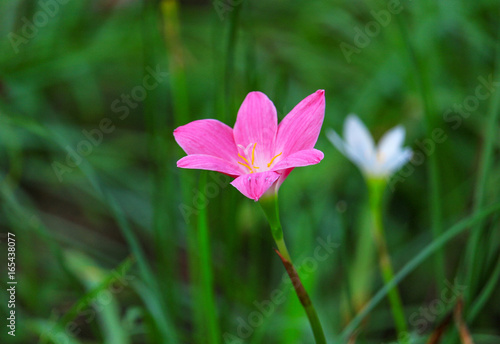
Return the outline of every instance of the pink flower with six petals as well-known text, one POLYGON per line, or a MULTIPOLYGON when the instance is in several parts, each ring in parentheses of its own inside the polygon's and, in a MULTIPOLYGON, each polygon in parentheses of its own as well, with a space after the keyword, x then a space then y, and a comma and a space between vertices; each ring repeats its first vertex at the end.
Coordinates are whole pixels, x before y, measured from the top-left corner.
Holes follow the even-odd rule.
POLYGON ((320 163, 324 156, 322 152, 313 148, 317 141, 324 118, 325 106, 324 90, 319 90, 304 99, 278 124, 276 108, 266 95, 260 92, 252 92, 247 95, 238 112, 236 122, 233 129, 219 121, 211 119, 193 121, 174 130, 174 137, 177 142, 188 155, 177 162, 179 168, 199 169, 217 171, 235 178, 231 184, 247 197, 257 201, 269 189, 276 191, 294 168, 320 163))

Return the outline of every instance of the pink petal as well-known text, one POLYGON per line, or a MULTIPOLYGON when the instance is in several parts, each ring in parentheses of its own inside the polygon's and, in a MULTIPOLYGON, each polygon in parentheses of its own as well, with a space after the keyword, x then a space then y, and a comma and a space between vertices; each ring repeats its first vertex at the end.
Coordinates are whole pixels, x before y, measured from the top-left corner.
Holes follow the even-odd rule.
POLYGON ((252 92, 247 95, 238 112, 237 119, 234 128, 234 138, 236 143, 244 147, 248 147, 248 145, 257 143, 256 149, 263 160, 268 161, 273 157, 274 147, 277 129, 277 113, 274 105, 265 94, 258 92, 252 92))
POLYGON ((281 185, 293 170, 295 168, 291 167, 293 168, 290 168, 280 171, 281 175, 276 184, 277 184, 276 187, 278 191, 281 185))
POLYGON ((265 171, 267 172, 255 173, 243 175, 235 179, 231 184, 239 190, 242 194, 251 199, 258 201, 263 194, 269 189, 280 176, 278 173, 271 171, 265 171))
POLYGON ((219 121, 211 119, 204 119, 191 122, 174 130, 174 137, 177 142, 188 155, 195 154, 200 154, 214 156, 229 161, 236 161, 238 153, 236 145, 234 141, 233 131, 230 127, 219 121))
POLYGON ((237 176, 243 173, 241 169, 238 165, 214 156, 198 154, 194 154, 181 158, 177 163, 177 167, 183 168, 208 170, 215 171, 227 174, 233 176, 237 176))
POLYGON ((319 163, 324 157, 324 154, 320 151, 316 149, 310 149, 306 150, 302 150, 292 154, 280 161, 274 166, 272 166, 272 170, 276 171, 279 170, 297 167, 312 165, 319 163))
POLYGON ((314 149, 304 150, 295 153, 289 156, 282 160, 272 167, 272 170, 280 170, 279 172, 281 175, 277 183, 277 187, 278 189, 295 167, 307 166, 319 163, 324 157, 324 155, 321 151, 314 149))
POLYGON ((304 150, 312 149, 316 143, 320 132, 324 117, 325 109, 325 101, 324 90, 318 90, 301 101, 279 124, 275 152, 280 153, 281 151, 285 157, 299 151, 304 150))

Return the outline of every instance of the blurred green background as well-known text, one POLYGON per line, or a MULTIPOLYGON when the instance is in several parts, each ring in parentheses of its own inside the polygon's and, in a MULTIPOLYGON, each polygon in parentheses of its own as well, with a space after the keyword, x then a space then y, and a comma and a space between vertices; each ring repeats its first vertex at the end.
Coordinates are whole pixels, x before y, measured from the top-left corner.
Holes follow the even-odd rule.
MULTIPOLYGON (((497 0, 456 1, 261 1, 239 0, 191 1, 78 0, 2 1, 0 5, 0 134, 1 318, 7 319, 7 231, 16 234, 16 337, 8 336, 7 320, 2 320, 1 343, 314 343, 305 315, 294 293, 282 282, 285 271, 273 248, 269 227, 258 205, 229 185, 230 178, 216 173, 176 169, 176 161, 184 155, 173 139, 173 128, 199 118, 215 118, 233 126, 239 106, 249 91, 262 90, 275 104, 281 119, 302 99, 318 89, 326 90, 326 117, 317 146, 326 156, 319 165, 296 169, 280 189, 281 216, 288 246, 306 286, 317 309, 329 343, 389 343, 397 340, 389 307, 378 269, 367 217, 367 189, 358 169, 330 145, 324 134, 326 127, 341 131, 346 114, 357 113, 377 139, 394 125, 403 124, 407 132, 406 144, 414 149, 416 157, 395 176, 387 190, 384 220, 389 248, 396 273, 403 270, 399 284, 412 343, 424 343, 455 308, 461 294, 464 300, 463 318, 477 343, 500 343, 500 296, 496 283, 500 274, 500 203, 499 34, 500 5, 497 0), (323 261, 311 259, 322 240, 336 243, 323 261), (437 140, 435 129, 445 131, 437 140)), ((444 329, 443 343, 459 343, 454 319, 444 329)))

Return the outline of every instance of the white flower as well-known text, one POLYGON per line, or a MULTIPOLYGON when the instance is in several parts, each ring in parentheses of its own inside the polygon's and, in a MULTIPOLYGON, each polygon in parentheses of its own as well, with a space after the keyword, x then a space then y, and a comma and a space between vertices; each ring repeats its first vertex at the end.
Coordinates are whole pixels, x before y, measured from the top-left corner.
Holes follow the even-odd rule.
POLYGON ((351 114, 346 119, 344 125, 344 140, 334 131, 330 129, 327 135, 328 138, 338 150, 356 164, 367 177, 374 178, 388 178, 410 160, 412 156, 412 151, 409 147, 404 148, 403 143, 405 136, 405 129, 401 126, 397 126, 385 133, 376 147, 371 135, 366 127, 356 115, 351 114))

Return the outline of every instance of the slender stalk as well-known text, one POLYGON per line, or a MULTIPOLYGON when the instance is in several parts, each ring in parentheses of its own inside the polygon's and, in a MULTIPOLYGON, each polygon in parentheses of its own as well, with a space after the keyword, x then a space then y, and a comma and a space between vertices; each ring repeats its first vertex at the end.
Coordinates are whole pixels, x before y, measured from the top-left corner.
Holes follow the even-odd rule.
MULTIPOLYGON (((481 274, 482 268, 486 263, 483 258, 488 255, 487 250, 479 249, 482 245, 482 240, 485 240, 484 229, 484 221, 479 221, 470 229, 470 238, 465 249, 465 266, 466 270, 465 283, 468 287, 465 293, 465 301, 470 308, 467 311, 467 320, 470 324, 477 315, 488 299, 491 293, 490 286, 495 284, 499 272, 496 267, 493 276, 487 283, 483 290, 479 290, 479 283, 485 276, 481 274)), ((488 117, 485 130, 485 137, 478 170, 478 179, 474 193, 474 197, 473 214, 477 214, 485 207, 485 203, 489 176, 493 160, 494 146, 500 113, 500 92, 497 91, 492 97, 488 112, 488 117)), ((495 76, 494 80, 498 80, 500 76, 500 43, 496 43, 495 72, 495 76)), ((446 343, 452 343, 457 342, 458 332, 453 328, 446 343)), ((500 27, 498 34, 500 38, 500 27)))
MULTIPOLYGON (((406 46, 410 62, 417 85, 424 107, 424 119, 423 123, 427 137, 431 137, 436 124, 435 116, 436 112, 435 98, 430 75, 428 57, 423 56, 416 51, 413 47, 405 22, 400 16, 396 16, 403 40, 406 46)), ((441 202, 442 196, 439 169, 439 147, 436 146, 434 152, 429 153, 429 162, 428 167, 429 185, 430 191, 429 198, 431 221, 431 227, 434 239, 438 237, 443 233, 443 212, 441 202)), ((435 265, 436 283, 441 291, 444 287, 444 280, 446 276, 445 261, 445 249, 443 248, 436 252, 435 257, 435 265)))
POLYGON ((490 276, 491 276, 489 280, 485 285, 473 304, 471 306, 469 311, 467 315, 467 322, 470 324, 487 304, 488 301, 494 292, 499 281, 500 277, 500 255, 497 262, 497 263, 493 271, 490 276))
POLYGON ((500 211, 500 202, 487 208, 477 214, 474 214, 462 220, 451 227, 436 239, 434 239, 420 250, 420 252, 402 267, 395 276, 393 280, 377 292, 361 311, 357 313, 353 320, 346 326, 340 336, 345 342, 350 337, 355 330, 361 323, 383 299, 387 294, 389 289, 398 284, 438 250, 445 245, 472 226, 489 216, 500 211))
MULTIPOLYGON (((144 107, 143 114, 148 135, 148 150, 152 162, 150 171, 153 179, 151 194, 152 214, 152 226, 154 242, 156 274, 160 290, 170 289, 169 293, 165 293, 166 304, 162 306, 171 312, 173 319, 179 318, 178 314, 179 288, 169 288, 175 284, 175 277, 179 275, 180 270, 176 260, 178 237, 176 232, 169 232, 164 229, 176 227, 176 215, 174 207, 170 206, 171 196, 175 191, 176 185, 170 175, 170 170, 176 155, 175 142, 171 139, 173 130, 165 119, 165 114, 168 110, 168 104, 164 100, 169 88, 168 82, 160 82, 154 89, 148 90, 147 96, 143 102, 144 107)), ((158 29, 159 20, 157 4, 144 0, 142 18, 143 73, 145 77, 148 72, 148 68, 155 66, 165 66, 161 69, 166 71, 165 60, 165 51, 162 34, 158 29)))
POLYGON ((188 88, 186 78, 186 74, 183 49, 181 42, 179 15, 179 5, 177 0, 161 0, 160 6, 163 22, 163 30, 167 52, 169 55, 169 66, 171 93, 171 98, 175 122, 176 126, 186 124, 189 120, 189 109, 188 88))
MULTIPOLYGON (((221 337, 218 322, 218 318, 216 310, 214 293, 213 280, 212 264, 208 226, 207 211, 206 207, 201 207, 198 218, 198 237, 200 268, 200 272, 201 302, 204 312, 204 317, 208 335, 206 337, 207 343, 219 343, 221 337)), ((200 190, 204 190, 207 180, 207 172, 203 171, 200 177, 200 190)))
POLYGON ((231 118, 232 109, 233 105, 232 98, 234 86, 233 82, 234 78, 235 52, 238 35, 237 36, 241 7, 243 2, 239 1, 234 7, 230 14, 230 18, 228 30, 228 35, 226 45, 225 67, 224 74, 224 83, 225 109, 223 118, 223 122, 227 122, 231 118))
MULTIPOLYGON (((161 0, 157 2, 162 21, 162 33, 164 38, 167 55, 166 56, 168 64, 168 83, 169 91, 166 98, 172 110, 167 116, 172 116, 172 122, 176 127, 188 123, 190 119, 189 102, 189 96, 186 78, 186 72, 184 55, 184 51, 181 34, 180 15, 180 2, 177 0, 161 0)), ((198 285, 202 267, 199 259, 197 229, 196 224, 191 222, 189 218, 185 218, 185 223, 190 280, 194 285, 198 285)), ((191 332, 193 342, 198 337, 210 338, 205 327, 205 308, 195 304, 192 308, 194 329, 191 332)), ((183 173, 180 177, 180 201, 189 206, 192 204, 192 197, 190 193, 193 181, 189 175, 183 173)))
POLYGON ((355 256, 352 265, 345 265, 350 267, 348 279, 350 278, 352 290, 352 296, 351 300, 354 311, 352 314, 355 314, 362 309, 371 296, 371 288, 374 276, 372 272, 373 270, 374 260, 377 254, 376 252, 376 248, 373 244, 373 240, 371 234, 371 220, 369 217, 369 208, 367 215, 363 209, 363 215, 358 223, 359 229, 355 246, 355 256))
MULTIPOLYGON (((386 242, 382 218, 383 193, 387 182, 383 179, 367 179, 369 191, 370 211, 372 222, 372 232, 377 248, 379 256, 379 263, 383 279, 386 286, 394 279, 394 274, 386 242)), ((389 289, 388 294, 392 313, 398 334, 398 337, 405 343, 409 343, 406 339, 407 329, 406 321, 401 299, 398 289, 395 285, 393 288, 389 289)))
MULTIPOLYGON (((488 119, 486 124, 484 141, 479 168, 479 176, 474 195, 474 212, 477 213, 484 207, 485 199, 491 167, 494 159, 494 149, 495 141, 498 135, 498 124, 500 116, 500 91, 493 94, 488 113, 488 119)), ((467 277, 466 282, 469 287, 467 293, 466 302, 471 302, 475 292, 477 291, 478 283, 480 276, 480 268, 484 264, 478 256, 478 249, 480 246, 481 240, 484 236, 484 223, 480 222, 471 231, 471 238, 466 249, 467 277)), ((495 74, 495 81, 499 80, 500 76, 500 43, 497 43, 496 49, 495 74)), ((498 35, 500 38, 500 30, 498 35)))
POLYGON ((293 264, 289 253, 285 243, 281 223, 280 224, 278 199, 277 194, 263 196, 259 202, 265 214, 270 225, 273 238, 275 241, 278 248, 276 251, 280 257, 287 272, 291 280, 296 293, 308 317, 315 340, 317 344, 326 344, 326 341, 323 330, 315 309, 306 290, 305 289, 293 264))

